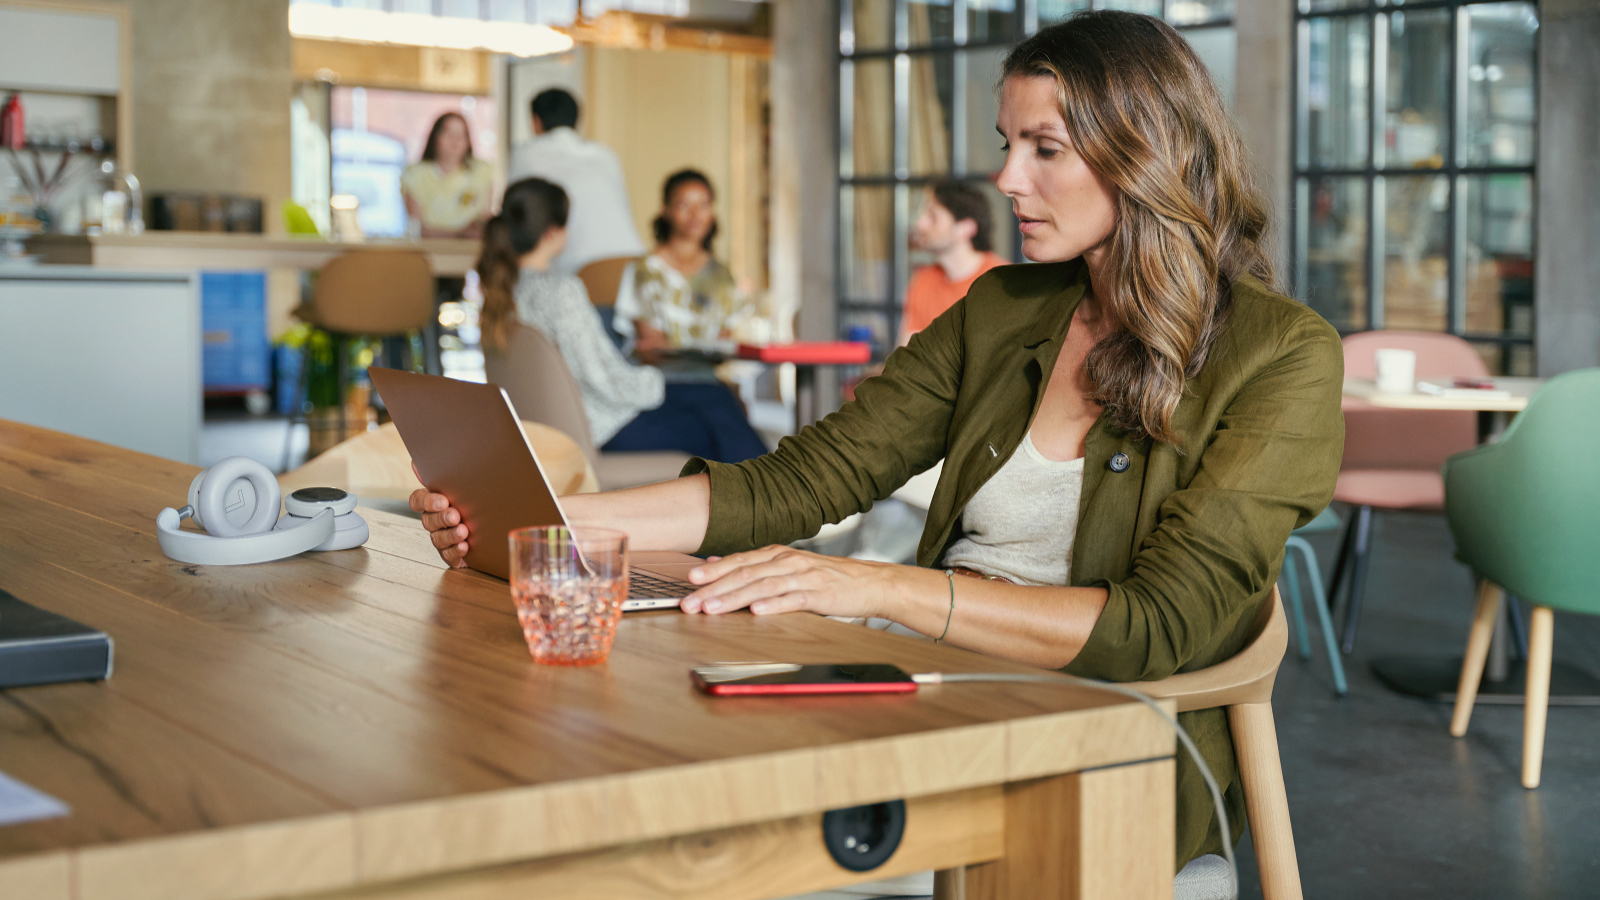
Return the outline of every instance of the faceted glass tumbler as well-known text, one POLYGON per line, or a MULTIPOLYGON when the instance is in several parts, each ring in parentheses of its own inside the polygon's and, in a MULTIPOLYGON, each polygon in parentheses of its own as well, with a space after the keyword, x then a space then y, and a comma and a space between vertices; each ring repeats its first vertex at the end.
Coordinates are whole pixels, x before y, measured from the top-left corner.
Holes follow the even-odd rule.
POLYGON ((626 535, 619 531, 591 527, 576 534, 561 526, 541 526, 513 530, 509 536, 511 559, 511 590, 517 613, 530 653, 538 664, 581 666, 603 663, 609 656, 628 591, 626 535))

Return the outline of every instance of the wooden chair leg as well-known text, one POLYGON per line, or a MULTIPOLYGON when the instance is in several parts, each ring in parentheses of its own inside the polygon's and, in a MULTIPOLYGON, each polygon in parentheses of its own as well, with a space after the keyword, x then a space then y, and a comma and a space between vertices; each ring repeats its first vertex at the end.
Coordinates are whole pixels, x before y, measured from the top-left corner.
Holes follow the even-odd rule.
POLYGON ((1453 737, 1465 736, 1483 673, 1495 620, 1499 614, 1504 594, 1500 587, 1485 579, 1480 584, 1479 594, 1458 684, 1457 697, 1450 729, 1453 737))
POLYGON ((1271 703, 1237 704, 1227 709, 1245 796, 1250 829, 1258 862, 1259 874, 1265 900, 1302 900, 1302 891, 1271 703))
POLYGON ((1537 788, 1540 783, 1551 674, 1553 633, 1553 610, 1544 606, 1534 606, 1531 616, 1529 639, 1529 653, 1526 666, 1526 684, 1522 784, 1529 789, 1537 788))

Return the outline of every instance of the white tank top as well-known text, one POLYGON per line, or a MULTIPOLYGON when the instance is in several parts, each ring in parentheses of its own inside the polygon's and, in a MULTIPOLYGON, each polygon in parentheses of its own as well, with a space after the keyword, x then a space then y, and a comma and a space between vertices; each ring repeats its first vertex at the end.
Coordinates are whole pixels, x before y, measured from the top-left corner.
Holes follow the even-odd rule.
POLYGON ((988 575, 997 575, 1020 584, 1065 586, 1069 583, 1072 553, 1082 491, 1084 459, 1061 461, 1047 459, 1031 441, 1031 430, 1000 470, 988 480, 966 506, 961 521, 963 535, 950 548, 943 563, 947 567, 963 567, 988 575))

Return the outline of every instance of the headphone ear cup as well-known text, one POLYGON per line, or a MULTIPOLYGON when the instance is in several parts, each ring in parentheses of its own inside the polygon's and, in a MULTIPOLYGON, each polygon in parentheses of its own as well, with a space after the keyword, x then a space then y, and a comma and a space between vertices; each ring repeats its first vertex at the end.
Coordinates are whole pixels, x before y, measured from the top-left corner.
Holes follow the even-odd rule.
POLYGON ((270 531, 277 520, 281 502, 281 491, 275 477, 264 465, 246 457, 230 457, 217 463, 195 480, 199 488, 191 487, 196 518, 211 535, 226 537, 256 534, 270 531))
POLYGON ((206 525, 202 517, 199 507, 199 495, 201 487, 209 470, 202 470, 193 479, 187 493, 187 506, 193 511, 192 517, 197 525, 204 529, 206 525))

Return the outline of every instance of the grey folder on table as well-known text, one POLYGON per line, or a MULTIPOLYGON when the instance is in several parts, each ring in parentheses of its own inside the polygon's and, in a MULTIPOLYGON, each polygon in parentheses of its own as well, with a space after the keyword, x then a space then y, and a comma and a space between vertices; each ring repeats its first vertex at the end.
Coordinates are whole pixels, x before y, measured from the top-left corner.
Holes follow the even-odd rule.
POLYGON ((7 591, 0 589, 0 689, 60 682, 104 679, 110 677, 112 666, 112 641, 108 635, 70 619, 26 603, 7 591))

